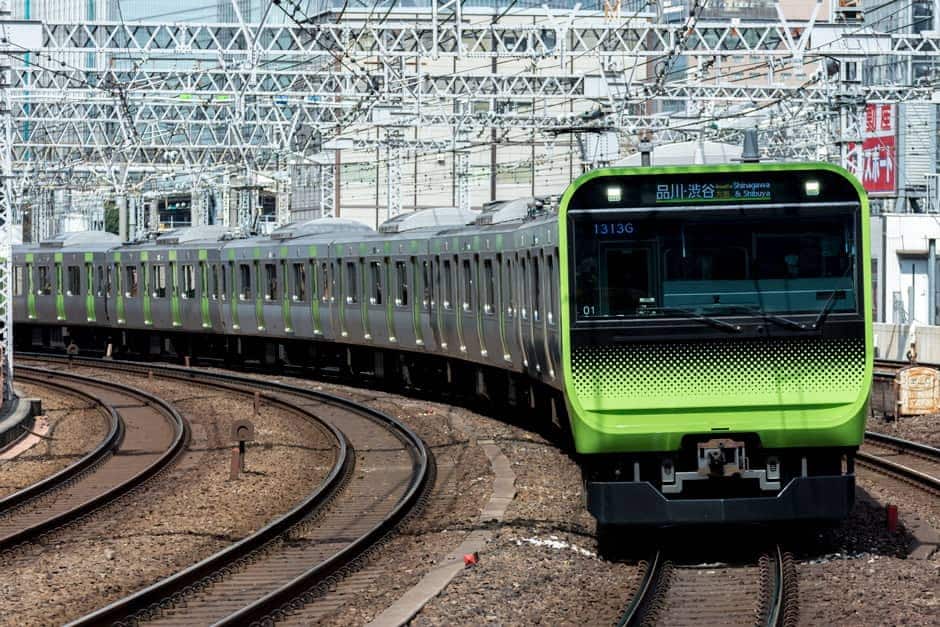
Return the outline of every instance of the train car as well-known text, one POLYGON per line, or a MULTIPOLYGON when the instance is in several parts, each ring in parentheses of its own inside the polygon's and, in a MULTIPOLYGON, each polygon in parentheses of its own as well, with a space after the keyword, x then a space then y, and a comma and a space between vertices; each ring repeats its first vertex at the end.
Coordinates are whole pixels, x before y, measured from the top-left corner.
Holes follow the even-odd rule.
POLYGON ((17 248, 15 322, 36 332, 14 336, 18 345, 53 344, 46 329, 100 347, 113 341, 117 351, 291 363, 395 387, 472 395, 522 408, 567 432, 583 468, 588 508, 605 530, 627 525, 841 518, 851 509, 854 492, 853 455, 861 440, 872 369, 868 204, 862 187, 846 171, 824 164, 746 164, 731 166, 608 169, 587 173, 569 186, 556 210, 537 197, 493 204, 473 215, 445 208, 402 215, 375 231, 347 221, 328 219, 283 227, 267 237, 228 239, 177 232, 149 242, 116 247, 75 245, 78 258, 102 262, 107 288, 93 293, 96 323, 60 311, 53 296, 57 259, 17 248), (31 307, 22 293, 42 291, 49 280, 48 301, 31 307))
POLYGON ((588 508, 600 522, 609 525, 844 518, 854 499, 853 455, 862 440, 873 361, 868 202, 860 183, 843 170, 826 164, 745 164, 719 167, 633 168, 598 170, 581 177, 567 189, 559 208, 561 273, 564 388, 575 444, 584 461, 588 508))
MULTIPOLYGON (((107 252, 119 243, 119 237, 110 233, 82 232, 58 235, 40 243, 15 247, 13 255, 13 315, 15 321, 37 321, 54 322, 51 330, 67 325, 76 329, 76 334, 88 326, 110 326, 110 312, 107 307, 108 271, 107 252)), ((59 342, 63 337, 57 333, 48 341, 59 342)))

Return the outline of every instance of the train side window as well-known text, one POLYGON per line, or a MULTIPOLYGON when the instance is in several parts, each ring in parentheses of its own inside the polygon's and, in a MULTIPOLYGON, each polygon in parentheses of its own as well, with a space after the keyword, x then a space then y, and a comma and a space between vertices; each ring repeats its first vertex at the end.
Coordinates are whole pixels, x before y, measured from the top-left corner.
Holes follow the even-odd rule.
POLYGON ((549 325, 554 325, 554 317, 553 312, 555 305, 556 291, 555 280, 554 255, 549 254, 546 258, 547 268, 547 275, 548 299, 545 306, 546 314, 546 319, 549 325))
POLYGON ((105 277, 105 268, 101 265, 97 265, 97 293, 98 297, 104 296, 105 289, 107 289, 109 293, 108 294, 110 297, 110 291, 109 287, 106 282, 105 277))
POLYGON ((79 266, 67 266, 67 295, 81 295, 81 280, 79 266))
POLYGON ((109 299, 113 293, 119 293, 119 286, 116 281, 119 281, 119 269, 120 267, 118 263, 113 263, 113 271, 111 265, 108 265, 107 270, 107 276, 106 295, 109 299))
POLYGON ((210 298, 213 300, 218 300, 220 293, 219 268, 218 264, 211 264, 211 287, 210 298))
POLYGON ((483 259, 483 311, 487 314, 492 314, 495 312, 496 286, 493 263, 491 259, 483 259))
POLYGON ((382 298, 382 264, 378 261, 372 261, 370 264, 370 274, 371 288, 370 303, 374 305, 381 305, 383 301, 382 298))
POLYGON ((346 262, 347 278, 345 289, 346 294, 345 296, 347 304, 358 304, 358 273, 357 264, 354 262, 346 262))
POLYGON ((196 293, 195 282, 195 270, 192 264, 184 264, 182 267, 182 297, 188 299, 194 298, 196 293))
POLYGON ((166 297, 166 267, 162 264, 154 264, 152 267, 152 296, 156 298, 162 298, 166 297))
POLYGON ((403 307, 408 305, 408 282, 407 271, 405 262, 399 261, 396 264, 396 278, 397 294, 395 304, 403 307))
POLYGON ((50 295, 52 292, 52 287, 49 269, 47 266, 38 266, 38 282, 39 286, 38 293, 41 295, 50 295))
POLYGON ((219 265, 220 285, 220 299, 223 301, 227 301, 228 297, 228 292, 227 288, 230 275, 232 275, 231 281, 234 282, 234 264, 230 264, 231 268, 231 273, 224 263, 219 265))
POLYGON ((264 264, 265 272, 265 283, 266 289, 264 297, 266 301, 276 301, 278 297, 278 292, 277 269, 275 264, 271 263, 264 264))
POLYGON ((433 296, 431 288, 429 262, 426 260, 422 260, 422 305, 424 308, 433 307, 433 296))
POLYGON ((94 284, 93 265, 90 263, 86 263, 85 266, 86 285, 85 294, 88 295, 93 295, 94 284))
POLYGON ((506 259, 506 278, 504 286, 505 301, 507 305, 506 308, 506 317, 510 319, 515 316, 515 296, 513 278, 514 274, 513 267, 513 261, 510 259, 506 259))
POLYGON ((322 302, 329 302, 331 299, 331 287, 329 275, 329 266, 327 262, 323 262, 320 264, 319 275, 319 281, 320 297, 322 302))
POLYGON ((474 283, 472 273, 471 263, 469 259, 464 259, 461 264, 462 268, 462 281, 463 295, 462 306, 463 310, 469 312, 473 311, 474 305, 473 293, 474 283))
POLYGON ((14 296, 23 296, 24 282, 23 266, 16 265, 18 266, 14 266, 14 296))
POLYGON ((536 322, 540 321, 541 297, 542 293, 540 279, 540 261, 538 257, 533 257, 531 261, 532 273, 533 296, 534 296, 532 305, 533 313, 533 318, 536 322))
POLYGON ((442 272, 443 276, 443 284, 444 290, 443 299, 443 307, 446 311, 452 308, 453 294, 453 278, 450 260, 444 260, 442 272))
POLYGON ((239 264, 240 280, 240 291, 239 296, 241 300, 249 300, 251 297, 251 268, 249 264, 239 264))
POLYGON ((302 302, 306 301, 307 275, 305 263, 293 263, 293 287, 292 300, 298 302, 302 302))
POLYGON ((521 316, 522 320, 527 320, 529 313, 529 305, 528 278, 526 264, 526 259, 522 258, 520 261, 520 275, 519 279, 521 290, 521 316))
POLYGON ((138 270, 135 265, 129 265, 125 267, 126 277, 126 282, 127 290, 124 296, 132 298, 137 297, 139 288, 138 270))

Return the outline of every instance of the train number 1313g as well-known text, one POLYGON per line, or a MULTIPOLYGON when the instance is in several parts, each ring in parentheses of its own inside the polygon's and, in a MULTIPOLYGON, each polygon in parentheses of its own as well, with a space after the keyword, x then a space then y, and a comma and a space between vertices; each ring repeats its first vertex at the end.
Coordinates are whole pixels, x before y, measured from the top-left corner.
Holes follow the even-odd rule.
POLYGON ((603 236, 608 235, 632 235, 636 231, 632 222, 606 222, 604 223, 594 223, 594 234, 603 236))

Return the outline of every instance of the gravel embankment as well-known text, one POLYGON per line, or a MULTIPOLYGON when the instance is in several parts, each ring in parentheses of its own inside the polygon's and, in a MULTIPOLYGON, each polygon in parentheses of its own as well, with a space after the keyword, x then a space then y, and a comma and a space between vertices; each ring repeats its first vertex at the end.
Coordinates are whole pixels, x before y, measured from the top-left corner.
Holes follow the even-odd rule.
POLYGON ((879 417, 869 417, 867 426, 869 430, 909 440, 919 442, 940 448, 940 413, 921 416, 902 416, 895 420, 885 420, 879 417))
MULTIPOLYGON (((72 619, 171 574, 247 535, 294 505, 319 484, 334 460, 331 444, 318 429, 292 413, 266 406, 254 417, 250 400, 228 392, 217 392, 201 386, 154 380, 107 371, 103 374, 114 381, 135 385, 171 403, 192 423, 192 438, 185 456, 165 474, 80 525, 48 536, 39 544, 23 546, 4 556, 5 572, 14 576, 0 578, 0 596, 3 600, 0 624, 57 624, 72 619), (228 481, 230 451, 229 426, 233 420, 249 416, 256 425, 256 441, 248 447, 246 473, 237 481, 228 481)), ((90 370, 84 373, 101 376, 102 372, 90 370)))
POLYGON ((338 394, 369 404, 402 420, 431 445, 438 464, 438 481, 428 509, 396 535, 365 568, 381 570, 375 585, 352 604, 346 604, 321 624, 344 625, 367 623, 417 582, 437 561, 458 546, 469 531, 477 528, 479 515, 491 491, 492 474, 487 460, 476 440, 494 440, 511 462, 516 478, 517 496, 507 511, 506 522, 495 529, 495 536, 481 554, 479 564, 463 572, 417 616, 413 624, 474 624, 487 621, 502 623, 572 623, 601 624, 614 622, 629 597, 637 570, 635 563, 613 563, 597 556, 593 521, 582 505, 580 470, 569 457, 539 435, 459 407, 386 393, 293 378, 278 378, 286 382, 338 394))
POLYGON ((18 392, 22 398, 40 398, 49 423, 49 431, 39 442, 13 459, 0 461, 0 497, 6 496, 43 479, 76 462, 97 446, 107 434, 109 426, 105 414, 97 409, 91 408, 85 399, 57 391, 55 387, 17 383, 18 392))

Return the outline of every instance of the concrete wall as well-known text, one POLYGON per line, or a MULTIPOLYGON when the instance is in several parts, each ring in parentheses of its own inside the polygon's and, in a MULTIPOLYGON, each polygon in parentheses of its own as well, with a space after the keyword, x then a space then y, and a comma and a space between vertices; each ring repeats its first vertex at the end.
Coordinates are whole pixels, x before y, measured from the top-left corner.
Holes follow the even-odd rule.
POLYGON ((875 354, 876 358, 900 361, 908 361, 908 352, 913 344, 916 351, 916 362, 921 363, 940 364, 940 326, 900 325, 877 323, 874 326, 874 342, 876 349, 875 354))

